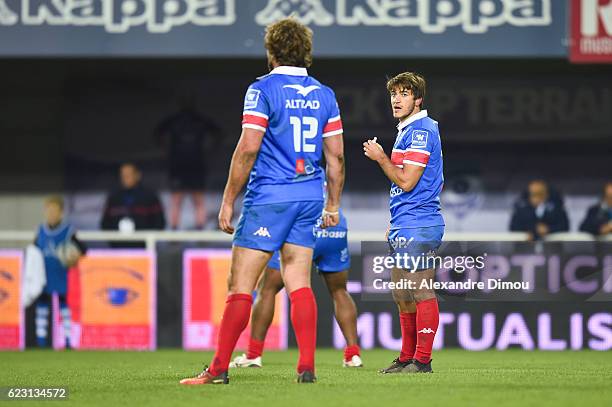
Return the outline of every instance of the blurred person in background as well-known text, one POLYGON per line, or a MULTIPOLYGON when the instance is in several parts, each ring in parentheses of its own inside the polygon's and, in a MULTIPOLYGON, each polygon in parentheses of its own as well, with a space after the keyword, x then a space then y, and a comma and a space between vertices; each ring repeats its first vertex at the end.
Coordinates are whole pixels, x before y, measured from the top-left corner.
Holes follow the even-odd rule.
MULTIPOLYGON (((113 230, 128 233, 139 230, 163 230, 166 225, 165 217, 162 205, 156 192, 143 186, 141 182, 142 174, 138 167, 132 163, 125 163, 120 168, 120 189, 109 193, 105 206, 100 227, 104 230, 113 230)), ((144 247, 143 242, 112 242, 111 247, 144 247)))
POLYGON ((44 221, 38 228, 34 242, 35 246, 39 248, 43 254, 46 282, 42 293, 35 303, 35 321, 37 345, 42 348, 48 346, 48 327, 52 295, 57 294, 59 298, 60 310, 66 343, 66 347, 70 349, 71 315, 70 310, 67 304, 68 270, 76 264, 86 251, 85 245, 76 238, 74 228, 68 223, 64 221, 64 199, 59 196, 51 196, 44 201, 44 221))
POLYGON ((550 233, 565 232, 569 230, 569 224, 568 217, 561 198, 557 192, 551 190, 545 181, 541 180, 534 180, 529 183, 527 191, 520 198, 515 205, 510 224, 510 231, 528 232, 529 236, 529 240, 540 240, 550 233))
POLYGON ((193 93, 180 98, 180 110, 163 121, 156 130, 155 134, 157 139, 166 150, 167 154, 170 185, 171 191, 170 225, 171 229, 178 229, 180 223, 182 203, 187 194, 191 197, 195 211, 195 228, 200 229, 204 228, 207 218, 204 196, 206 181, 206 153, 211 151, 216 137, 220 130, 215 123, 199 114, 196 109, 196 100, 193 93))
POLYGON ((585 218, 581 224, 580 231, 590 233, 597 236, 599 235, 603 236, 612 234, 612 182, 607 182, 604 187, 602 200, 589 208, 585 218))

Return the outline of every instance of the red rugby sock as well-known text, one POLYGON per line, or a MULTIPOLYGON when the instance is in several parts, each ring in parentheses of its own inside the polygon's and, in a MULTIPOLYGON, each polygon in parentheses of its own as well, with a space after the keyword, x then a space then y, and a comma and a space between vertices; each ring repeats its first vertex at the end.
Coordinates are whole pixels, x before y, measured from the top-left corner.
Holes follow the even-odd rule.
POLYGON ((360 356, 360 349, 359 345, 352 345, 350 346, 346 346, 344 352, 344 360, 346 361, 350 361, 354 355, 360 356))
POLYGON ((263 352, 264 344, 265 341, 260 341, 253 338, 250 338, 247 354, 247 359, 254 359, 261 356, 263 352))
POLYGON ((416 350, 414 358, 422 363, 428 363, 431 359, 431 354, 436 331, 437 332, 439 321, 439 312, 437 298, 433 298, 417 303, 417 313, 416 317, 417 333, 417 339, 416 350))
POLYGON ((295 334, 299 350, 299 358, 297 368, 298 373, 308 370, 314 372, 317 322, 317 307, 315 298, 312 289, 308 287, 304 287, 296 290, 290 293, 291 307, 291 319, 295 334))
POLYGON ((399 312, 402 337, 402 346, 399 358, 401 362, 405 362, 413 358, 414 356, 417 343, 417 324, 416 326, 417 313, 399 312))
POLYGON ((221 323, 218 339, 217 349, 210 367, 209 371, 212 375, 216 376, 228 370, 231 357, 239 337, 248 324, 252 302, 252 296, 249 294, 234 294, 227 297, 226 304, 221 323))

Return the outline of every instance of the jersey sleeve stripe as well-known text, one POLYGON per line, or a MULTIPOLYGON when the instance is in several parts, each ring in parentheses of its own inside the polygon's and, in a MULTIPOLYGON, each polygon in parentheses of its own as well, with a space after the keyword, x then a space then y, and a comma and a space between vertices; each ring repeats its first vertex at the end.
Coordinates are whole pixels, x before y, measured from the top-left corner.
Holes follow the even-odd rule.
POLYGON ((391 156, 391 161, 394 165, 398 165, 401 164, 404 158, 404 153, 399 151, 393 150, 391 156))
POLYGON ((403 154, 403 161, 408 160, 421 163, 422 164, 427 164, 430 156, 427 154, 422 153, 424 152, 418 152, 410 151, 403 154))
POLYGON ((247 111, 243 111, 243 115, 248 115, 261 117, 267 120, 268 119, 269 119, 268 115, 265 114, 260 112, 249 110, 245 110, 247 111))
POLYGON ((265 118, 246 113, 243 115, 243 119, 242 124, 250 124, 257 125, 264 128, 267 128, 268 124, 268 120, 265 118))
POLYGON ((426 164, 409 160, 404 160, 403 163, 405 164, 409 164, 422 167, 426 167, 426 164))
POLYGON ((333 117, 328 120, 327 124, 329 124, 336 121, 341 121, 341 119, 340 115, 333 117))
POLYGON ((323 132, 324 134, 335 131, 342 130, 343 127, 340 119, 336 120, 338 121, 329 122, 324 126, 323 132))
POLYGON ((405 151, 408 152, 413 152, 425 154, 429 156, 430 154, 430 152, 426 150, 421 149, 409 148, 405 151))
POLYGON ((325 133, 323 133, 322 137, 324 138, 333 136, 338 135, 343 133, 343 131, 341 127, 339 130, 336 130, 325 133))
POLYGON ((261 131, 265 133, 267 128, 257 125, 258 124, 244 123, 242 125, 243 130, 244 128, 248 128, 253 129, 261 131))

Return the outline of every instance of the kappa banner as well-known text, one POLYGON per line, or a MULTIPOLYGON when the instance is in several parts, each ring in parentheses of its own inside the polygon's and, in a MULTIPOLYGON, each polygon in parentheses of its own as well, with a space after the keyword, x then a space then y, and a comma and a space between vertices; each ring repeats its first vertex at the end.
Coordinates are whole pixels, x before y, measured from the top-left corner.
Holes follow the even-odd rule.
POLYGON ((78 313, 74 317, 78 332, 76 347, 83 349, 121 349, 152 350, 156 349, 156 279, 155 254, 144 250, 90 250, 79 264, 80 273, 78 313))
POLYGON ((584 63, 593 62, 612 62, 612 0, 571 0, 571 35, 570 58, 572 62, 584 63))
POLYGON ((24 316, 21 298, 22 290, 22 276, 23 256, 21 251, 15 250, 0 250, 0 350, 18 350, 23 349, 25 345, 24 334, 24 316))
MULTIPOLYGON (((191 249, 185 251, 183 255, 183 348, 189 350, 212 350, 216 347, 218 334, 227 295, 227 279, 230 267, 231 250, 205 249, 191 249)), ((284 290, 277 295, 275 309, 274 318, 268 332, 265 343, 265 349, 278 350, 287 348, 287 301, 284 290)), ((243 332, 237 343, 237 348, 247 349, 250 329, 248 326, 243 332)))
POLYGON ((291 15, 302 22, 314 27, 317 39, 316 54, 328 56, 398 56, 398 50, 403 50, 406 56, 424 55, 433 56, 477 55, 562 56, 565 52, 561 39, 565 38, 567 2, 547 0, 248 0, 0 0, 0 55, 77 55, 84 56, 99 55, 241 56, 263 56, 262 32, 265 25, 291 15), (482 34, 487 34, 487 41, 482 41, 482 34))
POLYGON ((370 1, 366 0, 269 0, 265 3, 261 0, 252 1, 250 8, 233 0, 0 0, 1 7, 0 22, 4 25, 20 24, 25 26, 58 25, 102 26, 109 33, 122 33, 142 25, 151 33, 165 33, 176 27, 188 25, 205 26, 230 26, 237 22, 237 12, 248 15, 254 12, 253 21, 262 27, 291 14, 305 24, 320 26, 398 26, 417 27, 424 33, 441 33, 452 27, 460 26, 467 33, 485 33, 489 28, 503 25, 522 26, 545 26, 551 23, 551 0, 405 0, 401 1, 383 0, 370 1))

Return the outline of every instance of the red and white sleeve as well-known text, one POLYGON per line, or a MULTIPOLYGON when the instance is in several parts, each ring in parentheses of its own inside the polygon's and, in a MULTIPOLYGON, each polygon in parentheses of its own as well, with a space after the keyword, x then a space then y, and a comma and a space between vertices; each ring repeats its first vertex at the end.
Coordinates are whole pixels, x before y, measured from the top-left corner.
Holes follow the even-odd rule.
POLYGON ((343 133, 343 128, 341 118, 339 114, 337 116, 330 118, 327 122, 323 129, 323 138, 341 134, 343 133))

